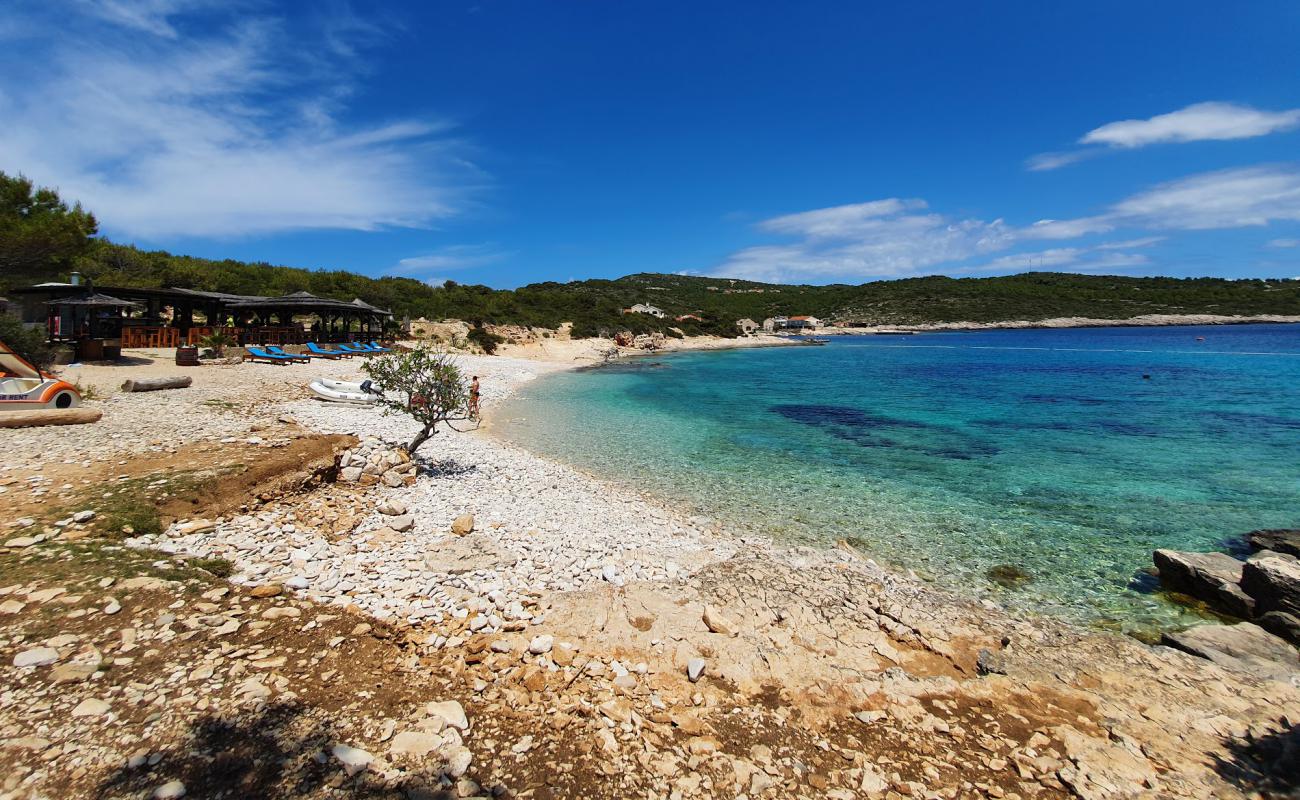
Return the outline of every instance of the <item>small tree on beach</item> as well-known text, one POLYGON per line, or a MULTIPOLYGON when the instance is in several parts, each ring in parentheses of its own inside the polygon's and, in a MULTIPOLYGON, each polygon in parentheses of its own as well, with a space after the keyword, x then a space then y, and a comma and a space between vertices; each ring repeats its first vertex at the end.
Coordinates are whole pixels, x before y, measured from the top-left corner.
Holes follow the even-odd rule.
POLYGON ((382 391, 377 401, 389 413, 407 414, 423 426, 405 449, 413 455, 420 446, 437 432, 437 425, 468 418, 469 393, 462 374, 449 354, 426 347, 419 348, 372 358, 362 368, 382 391))

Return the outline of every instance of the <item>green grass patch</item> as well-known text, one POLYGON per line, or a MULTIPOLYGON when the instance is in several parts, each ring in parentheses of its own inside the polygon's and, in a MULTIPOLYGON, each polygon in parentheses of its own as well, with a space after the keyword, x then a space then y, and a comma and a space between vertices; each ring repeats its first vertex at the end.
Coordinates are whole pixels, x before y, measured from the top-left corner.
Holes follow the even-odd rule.
POLYGON ((69 517, 79 510, 90 509, 97 513, 89 525, 92 535, 110 538, 161 534, 164 529, 160 508, 171 499, 198 497, 221 476, 244 470, 243 464, 232 464, 215 469, 162 472, 85 488, 74 500, 50 510, 37 521, 46 524, 69 517))
POLYGON ((235 565, 227 559, 221 558, 197 558, 187 561, 188 566, 205 571, 219 578, 227 578, 236 571, 235 565))
POLYGON ((239 406, 235 403, 213 398, 202 401, 202 405, 212 408, 224 410, 236 410, 239 406))

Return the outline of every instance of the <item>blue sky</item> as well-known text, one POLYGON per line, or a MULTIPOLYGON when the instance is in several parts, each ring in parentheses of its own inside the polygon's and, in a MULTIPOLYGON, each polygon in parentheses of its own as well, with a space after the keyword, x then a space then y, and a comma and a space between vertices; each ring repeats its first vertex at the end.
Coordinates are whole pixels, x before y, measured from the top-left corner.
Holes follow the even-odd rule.
POLYGON ((511 287, 527 283, 658 271, 821 283, 939 274, 990 275, 1040 269, 1135 275, 1300 277, 1300 4, 1289 2, 762 3, 560 2, 274 3, 251 0, 16 0, 0 24, 0 171, 19 172, 87 203, 111 239, 180 253, 511 287))

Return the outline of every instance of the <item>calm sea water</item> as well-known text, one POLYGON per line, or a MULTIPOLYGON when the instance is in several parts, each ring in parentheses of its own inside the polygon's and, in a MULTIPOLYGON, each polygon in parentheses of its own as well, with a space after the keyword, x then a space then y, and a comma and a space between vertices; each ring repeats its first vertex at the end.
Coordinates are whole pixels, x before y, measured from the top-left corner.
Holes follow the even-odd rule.
POLYGON ((1187 612, 1155 595, 1136 577, 1156 548, 1225 549, 1233 537, 1255 528, 1300 525, 1300 326, 1258 326, 954 332, 901 337, 837 337, 827 346, 681 354, 548 377, 525 388, 500 414, 498 431, 528 447, 610 479, 639 487, 735 525, 781 539, 825 544, 847 538, 884 563, 905 567, 947 587, 1106 626, 1130 629, 1185 621, 1187 612), (989 579, 990 568, 1012 564, 1030 576, 1022 585, 1007 588, 989 579))

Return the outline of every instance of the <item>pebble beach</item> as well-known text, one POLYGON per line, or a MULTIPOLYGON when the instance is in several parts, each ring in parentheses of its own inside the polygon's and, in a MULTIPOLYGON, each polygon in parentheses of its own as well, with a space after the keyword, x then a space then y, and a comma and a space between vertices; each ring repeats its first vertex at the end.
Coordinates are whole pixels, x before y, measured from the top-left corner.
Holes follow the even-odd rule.
MULTIPOLYGON (((45 797, 59 784, 78 786, 78 797, 203 797, 230 785, 227 773, 213 769, 212 753, 247 754, 234 773, 263 796, 576 797, 1231 797, 1249 795, 1214 758, 1229 758, 1235 742, 1266 740, 1300 715, 1300 688, 1175 651, 955 596, 880 566, 853 547, 788 547, 735 533, 476 430, 441 431, 411 460, 397 447, 414 433, 413 423, 371 408, 315 402, 303 387, 311 377, 357 378, 357 362, 207 366, 185 373, 160 354, 139 353, 133 367, 71 367, 65 374, 97 389, 104 419, 86 428, 0 431, 9 453, 0 484, 22 517, 4 520, 12 580, 0 580, 5 619, 0 755, 10 774, 0 798, 45 797), (125 532, 101 547, 92 533, 115 484, 144 479, 167 493, 167 473, 141 471, 191 456, 211 467, 253 466, 311 445, 324 454, 308 482, 281 492, 257 482, 214 514, 178 514, 158 533, 125 532), (126 374, 194 374, 190 389, 130 396, 113 390, 126 374), (55 501, 85 505, 62 519, 36 524, 32 518, 55 501), (249 746, 279 749, 283 770, 261 770, 249 746), (196 733, 217 716, 234 733, 215 742, 196 733), (70 573, 47 566, 92 555, 98 559, 70 573), (120 577, 124 558, 146 574, 120 577), (292 726, 275 716, 294 708, 292 726)), ((581 362, 458 355, 463 371, 481 377, 485 417, 518 386, 581 362)))

